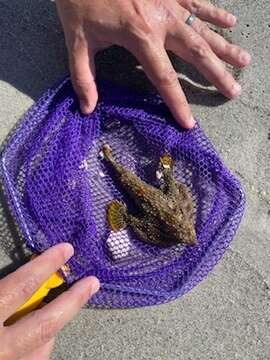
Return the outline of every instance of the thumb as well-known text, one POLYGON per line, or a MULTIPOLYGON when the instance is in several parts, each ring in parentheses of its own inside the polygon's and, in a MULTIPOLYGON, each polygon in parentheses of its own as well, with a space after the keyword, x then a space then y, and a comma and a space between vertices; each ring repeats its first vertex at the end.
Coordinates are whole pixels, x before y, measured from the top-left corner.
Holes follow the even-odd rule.
POLYGON ((87 47, 87 45, 81 45, 80 48, 76 47, 76 51, 70 48, 69 55, 69 63, 72 83, 79 100, 81 112, 85 114, 89 114, 94 111, 98 99, 98 95, 95 80, 95 69, 94 54, 87 47))

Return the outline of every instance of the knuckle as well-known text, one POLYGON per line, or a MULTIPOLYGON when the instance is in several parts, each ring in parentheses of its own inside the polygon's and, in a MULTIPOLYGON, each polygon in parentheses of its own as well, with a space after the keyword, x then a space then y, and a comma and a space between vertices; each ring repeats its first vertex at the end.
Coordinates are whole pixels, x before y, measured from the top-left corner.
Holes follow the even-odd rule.
POLYGON ((231 94, 232 87, 234 82, 234 80, 232 76, 227 70, 225 67, 220 73, 216 80, 217 85, 222 89, 223 89, 224 93, 229 94, 231 94))
POLYGON ((39 341, 42 343, 46 343, 55 336, 58 331, 58 324, 57 320, 53 319, 49 319, 40 323, 39 328, 39 341))
POLYGON ((3 314, 5 310, 9 303, 11 303, 13 300, 14 294, 6 293, 5 293, 1 291, 0 292, 0 308, 1 314, 3 311, 3 314))
POLYGON ((185 111, 189 110, 189 103, 188 105, 186 98, 184 97, 182 97, 178 99, 179 108, 180 110, 180 106, 182 110, 185 109, 185 111))
POLYGON ((227 85, 231 92, 233 92, 233 86, 235 82, 235 80, 230 72, 226 69, 225 68, 223 78, 221 79, 224 79, 224 84, 229 84, 227 85))
POLYGON ((156 79, 158 87, 159 86, 169 87, 176 86, 174 85, 178 82, 178 78, 176 72, 175 73, 174 69, 169 69, 164 71, 163 70, 162 74, 158 75, 156 79))
POLYGON ((232 45, 227 42, 224 42, 223 49, 224 53, 228 54, 233 52, 231 51, 234 50, 232 46, 232 45))
POLYGON ((134 19, 126 21, 125 22, 123 26, 125 31, 128 33, 131 38, 138 40, 146 40, 153 31, 152 26, 147 22, 141 18, 134 18, 134 19))
POLYGON ((197 26, 196 31, 203 37, 207 34, 208 28, 208 27, 205 23, 201 21, 197 21, 197 25, 196 23, 197 26))
POLYGON ((53 259, 53 263, 55 264, 59 264, 63 265, 66 261, 65 253, 64 252, 62 248, 58 246, 54 248, 53 259))
POLYGON ((240 60, 242 55, 243 55, 243 51, 240 47, 232 45, 231 46, 231 52, 232 56, 233 56, 238 59, 240 60))
POLYGON ((225 67, 224 67, 220 74, 219 79, 223 82, 224 86, 229 85, 233 82, 232 81, 230 74, 225 67))
POLYGON ((76 56, 76 52, 82 48, 87 46, 85 37, 84 33, 80 30, 81 31, 75 30, 77 31, 72 31, 68 32, 65 36, 66 44, 69 51, 72 56, 76 56))
POLYGON ((71 68, 71 73, 72 83, 75 90, 78 96, 86 96, 90 90, 92 85, 93 81, 92 81, 88 78, 90 77, 84 76, 74 69, 71 68))
POLYGON ((224 9, 214 8, 213 11, 212 16, 218 19, 222 19, 220 20, 226 19, 227 15, 228 15, 227 11, 223 10, 224 9))
POLYGON ((9 286, 4 287, 4 290, 0 290, 0 311, 4 313, 7 308, 19 297, 20 298, 28 298, 40 287, 40 283, 37 277, 33 275, 24 275, 27 277, 18 276, 14 282, 13 284, 9 283, 7 285, 9 286))
POLYGON ((40 283, 36 277, 37 276, 30 276, 22 282, 21 291, 22 295, 24 296, 28 296, 34 293, 36 290, 40 285, 40 283))
POLYGON ((190 50, 193 57, 201 59, 204 59, 208 57, 210 49, 208 44, 202 39, 195 40, 190 50))
POLYGON ((88 93, 91 85, 90 81, 85 80, 78 78, 74 77, 76 78, 73 78, 73 83, 77 93, 78 93, 79 96, 82 96, 88 93))
POLYGON ((224 54, 228 54, 229 55, 234 56, 236 57, 239 53, 238 49, 236 47, 229 43, 224 41, 224 46, 223 48, 224 54))
POLYGON ((77 310, 78 308, 78 311, 83 307, 89 298, 89 293, 85 292, 87 291, 83 291, 81 292, 76 294, 76 299, 75 306, 77 310))
POLYGON ((201 1, 196 0, 192 0, 191 2, 190 0, 190 5, 191 11, 195 13, 199 13, 201 11, 203 4, 201 1))

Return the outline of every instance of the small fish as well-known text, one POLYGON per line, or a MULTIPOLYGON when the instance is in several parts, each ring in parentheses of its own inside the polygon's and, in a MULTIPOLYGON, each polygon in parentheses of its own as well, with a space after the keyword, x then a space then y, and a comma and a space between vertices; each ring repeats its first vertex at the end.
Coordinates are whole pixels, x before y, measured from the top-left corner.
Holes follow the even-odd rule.
POLYGON ((169 154, 164 155, 160 160, 158 172, 163 179, 163 184, 160 189, 146 183, 135 174, 125 168, 114 160, 110 146, 106 143, 102 149, 103 157, 113 168, 117 178, 123 188, 134 202, 138 210, 138 215, 134 215, 130 213, 126 205, 122 202, 115 200, 108 205, 107 217, 110 226, 113 231, 119 231, 130 226, 136 235, 144 242, 163 246, 181 243, 189 245, 197 245, 197 239, 195 229, 195 210, 191 196, 186 186, 174 179, 173 161, 169 154))

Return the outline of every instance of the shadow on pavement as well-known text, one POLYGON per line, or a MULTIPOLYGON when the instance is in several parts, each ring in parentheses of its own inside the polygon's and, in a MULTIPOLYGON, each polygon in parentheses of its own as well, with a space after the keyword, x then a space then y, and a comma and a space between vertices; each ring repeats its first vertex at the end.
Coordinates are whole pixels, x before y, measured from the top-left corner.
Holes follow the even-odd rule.
MULTIPOLYGON (((0 79, 10 84, 36 101, 43 91, 56 82, 68 72, 68 64, 64 40, 60 24, 57 17, 55 5, 52 1, 42 0, 12 0, 8 2, 0 1, 1 50, 0 65, 0 79)), ((137 69, 138 62, 129 52, 122 48, 115 46, 99 53, 96 57, 97 75, 131 87, 148 91, 155 91, 142 71, 137 69)), ((214 106, 224 103, 226 99, 222 96, 210 96, 202 92, 191 90, 183 84, 184 89, 190 103, 214 106)), ((176 59, 176 57, 171 55, 174 66, 179 73, 183 73, 193 80, 203 85, 207 84, 206 80, 197 72, 195 68, 176 59)))

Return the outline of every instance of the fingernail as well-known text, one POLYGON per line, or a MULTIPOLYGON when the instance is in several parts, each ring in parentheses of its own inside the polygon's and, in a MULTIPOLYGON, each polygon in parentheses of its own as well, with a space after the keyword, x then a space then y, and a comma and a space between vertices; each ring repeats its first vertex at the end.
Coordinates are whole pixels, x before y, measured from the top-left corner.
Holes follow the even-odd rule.
POLYGON ((239 96, 241 93, 241 85, 239 83, 235 83, 233 86, 232 91, 233 98, 239 96))
POLYGON ((89 294, 90 298, 92 296, 99 291, 100 287, 100 283, 98 279, 96 278, 97 277, 91 276, 84 279, 88 282, 89 290, 89 294))
POLYGON ((81 111, 83 114, 87 114, 91 113, 92 109, 91 105, 87 102, 83 101, 80 101, 80 105, 81 111))
POLYGON ((232 25, 230 26, 234 26, 236 24, 237 20, 237 19, 234 15, 230 14, 227 15, 227 21, 232 25))
POLYGON ((64 246, 65 246, 64 251, 64 255, 66 260, 69 260, 74 254, 74 250, 73 246, 69 243, 65 243, 64 246))
POLYGON ((194 117, 191 115, 190 122, 191 128, 193 128, 194 127, 196 122, 195 121, 194 117))
POLYGON ((250 63, 251 57, 249 53, 245 52, 244 52, 240 55, 240 59, 241 63, 246 64, 244 65, 248 65, 250 63))
POLYGON ((193 116, 191 114, 191 116, 188 121, 185 122, 184 127, 184 128, 188 129, 192 129, 195 125, 195 121, 193 116))

